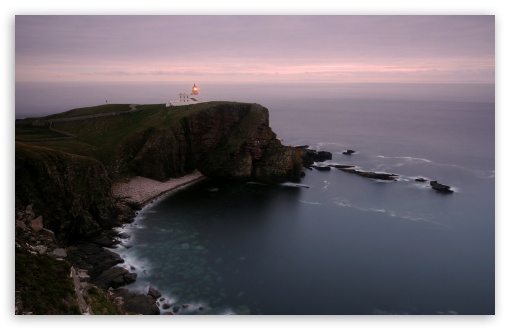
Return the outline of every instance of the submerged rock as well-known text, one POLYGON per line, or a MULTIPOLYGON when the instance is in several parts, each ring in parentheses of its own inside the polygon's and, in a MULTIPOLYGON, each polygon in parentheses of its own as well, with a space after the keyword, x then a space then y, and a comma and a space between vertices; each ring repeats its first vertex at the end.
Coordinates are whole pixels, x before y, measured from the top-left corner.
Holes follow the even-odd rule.
POLYGON ((343 168, 342 171, 359 175, 367 178, 383 180, 390 181, 396 181, 396 177, 399 175, 393 174, 384 173, 370 172, 366 172, 353 169, 349 168, 343 168))
POLYGON ((320 171, 330 171, 331 169, 331 167, 326 165, 313 165, 309 167, 314 168, 320 171))
POLYGON ((356 152, 357 151, 349 149, 347 150, 342 152, 342 154, 346 155, 350 155, 356 152))
POLYGON ((333 167, 339 169, 353 168, 356 166, 352 165, 336 164, 330 164, 327 166, 333 167))

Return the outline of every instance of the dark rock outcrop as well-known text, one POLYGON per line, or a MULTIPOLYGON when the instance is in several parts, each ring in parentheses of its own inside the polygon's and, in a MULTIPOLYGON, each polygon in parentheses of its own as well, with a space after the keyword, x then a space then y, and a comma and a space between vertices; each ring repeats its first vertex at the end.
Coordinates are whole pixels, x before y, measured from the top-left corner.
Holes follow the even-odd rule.
POLYGON ((323 151, 317 151, 312 149, 308 149, 308 146, 301 146, 297 147, 300 152, 301 157, 303 166, 312 166, 314 162, 323 162, 327 160, 331 160, 332 158, 332 154, 331 152, 323 151))
POLYGON ((339 169, 344 169, 353 168, 356 166, 352 165, 336 164, 329 164, 330 167, 333 167, 339 169))
POLYGON ((356 152, 357 151, 349 149, 347 150, 342 152, 342 154, 346 155, 350 155, 356 152))
POLYGON ((149 286, 148 292, 147 294, 155 299, 162 297, 162 295, 158 290, 151 286, 149 286))
POLYGON ((111 287, 115 289, 128 284, 132 283, 136 281, 136 273, 131 273, 125 269, 121 267, 115 266, 104 271, 97 276, 91 278, 91 282, 98 287, 103 289, 107 289, 111 287))
POLYGON ((93 280, 103 272, 124 261, 119 254, 113 252, 93 243, 80 243, 75 246, 69 247, 67 253, 68 254, 67 259, 79 268, 86 270, 93 280))
POLYGON ((15 155, 15 188, 16 206, 31 204, 35 212, 43 217, 45 227, 55 233, 58 240, 67 243, 95 234, 102 228, 110 227, 117 223, 116 219, 117 213, 111 193, 111 182, 105 169, 100 162, 87 157, 77 156, 54 150, 16 142, 15 155))
POLYGON ((416 178, 415 181, 420 182, 425 182, 428 181, 424 178, 416 178))
POLYGON ((451 190, 451 187, 443 184, 441 184, 436 181, 432 181, 431 180, 430 185, 434 190, 444 193, 453 193, 453 190, 451 190))
POLYGON ((120 288, 113 291, 115 296, 122 297, 123 303, 122 308, 127 311, 133 313, 145 315, 159 315, 160 313, 159 307, 158 307, 154 298, 146 294, 140 292, 132 291, 128 290, 124 288, 120 288))
MULTIPOLYGON (((267 109, 257 104, 229 102, 212 102, 196 109, 191 106, 188 112, 166 126, 149 123, 140 123, 141 130, 123 131, 126 136, 121 139, 116 149, 106 151, 97 146, 97 159, 20 142, 16 142, 16 205, 33 205, 34 211, 45 219, 45 225, 63 244, 71 244, 82 238, 95 236, 101 229, 110 228, 133 216, 128 204, 113 199, 111 191, 111 180, 120 180, 134 175, 138 175, 162 181, 198 170, 203 174, 213 178, 270 182, 280 182, 300 179, 302 162, 300 149, 282 145, 269 126, 269 113, 267 109)), ((169 110, 165 109, 156 114, 162 117, 146 119, 157 122, 163 120, 169 110)), ((71 130, 84 125, 94 125, 95 121, 89 121, 67 128, 71 130)))
POLYGON ((343 168, 342 171, 359 175, 367 178, 383 180, 390 181, 396 181, 396 177, 399 175, 393 174, 384 173, 370 172, 366 172, 353 169, 349 168, 343 168))
POLYGON ((123 157, 119 163, 138 175, 162 181, 174 177, 178 177, 197 169, 208 177, 227 179, 269 181, 284 181, 300 178, 301 160, 299 150, 288 146, 283 146, 269 126, 269 114, 267 109, 257 104, 223 102, 212 105, 208 109, 183 117, 177 125, 163 129, 151 128, 134 135, 123 143, 121 147, 123 157))

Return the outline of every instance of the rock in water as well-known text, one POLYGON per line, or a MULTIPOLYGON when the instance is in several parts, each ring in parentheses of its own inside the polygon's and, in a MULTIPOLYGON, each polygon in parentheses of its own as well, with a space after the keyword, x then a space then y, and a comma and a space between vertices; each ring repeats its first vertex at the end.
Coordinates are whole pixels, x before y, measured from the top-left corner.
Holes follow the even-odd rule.
POLYGON ((158 290, 151 286, 149 286, 148 293, 148 295, 153 297, 155 299, 160 298, 162 295, 158 290))
POLYGON ((303 166, 309 166, 313 165, 314 162, 323 162, 327 160, 331 160, 332 158, 332 154, 331 152, 323 151, 318 151, 311 149, 303 148, 309 146, 303 146, 301 147, 296 147, 300 152, 303 166))
POLYGON ((390 181, 396 181, 395 177, 399 176, 398 175, 394 174, 383 173, 373 172, 366 172, 357 170, 350 168, 341 168, 342 171, 359 175, 367 178, 383 180, 390 181))
POLYGON ((430 185, 434 190, 441 192, 448 193, 453 193, 453 190, 451 190, 451 187, 446 185, 441 184, 436 181, 432 181, 431 180, 430 185))

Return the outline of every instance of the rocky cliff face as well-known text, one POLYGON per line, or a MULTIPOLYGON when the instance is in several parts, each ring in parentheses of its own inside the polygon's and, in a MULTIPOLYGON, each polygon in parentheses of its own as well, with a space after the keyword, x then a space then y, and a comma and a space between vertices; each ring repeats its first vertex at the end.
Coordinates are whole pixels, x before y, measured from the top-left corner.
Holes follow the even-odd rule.
POLYGON ((118 223, 119 216, 129 212, 113 199, 111 191, 111 181, 128 176, 138 175, 162 181, 172 177, 179 177, 197 169, 207 176, 215 178, 272 182, 299 179, 301 172, 301 159, 300 150, 282 145, 269 126, 267 109, 257 104, 219 102, 198 111, 191 112, 167 127, 161 126, 150 126, 142 131, 128 134, 116 151, 117 157, 113 158, 115 165, 106 168, 99 160, 20 142, 16 142, 16 207, 21 209, 31 205, 36 213, 43 215, 44 227, 54 232, 60 241, 71 243, 94 233, 103 228, 109 228, 118 223))
POLYGON ((283 146, 269 126, 269 115, 267 109, 257 104, 235 103, 220 103, 196 114, 184 117, 177 125, 164 129, 149 129, 130 138, 122 145, 122 160, 119 164, 126 164, 132 172, 138 175, 162 181, 172 177, 178 177, 193 170, 197 169, 207 176, 225 179, 272 181, 281 181, 299 179, 301 171, 301 161, 300 152, 291 147, 283 146))
POLYGON ((103 227, 111 227, 116 223, 117 213, 111 193, 111 183, 107 173, 101 163, 90 158, 73 155, 49 149, 31 146, 21 143, 16 143, 15 154, 15 174, 16 206, 17 210, 31 204, 35 213, 43 216, 44 227, 54 232, 58 239, 63 242, 71 242, 79 238, 83 238, 96 232, 103 227))

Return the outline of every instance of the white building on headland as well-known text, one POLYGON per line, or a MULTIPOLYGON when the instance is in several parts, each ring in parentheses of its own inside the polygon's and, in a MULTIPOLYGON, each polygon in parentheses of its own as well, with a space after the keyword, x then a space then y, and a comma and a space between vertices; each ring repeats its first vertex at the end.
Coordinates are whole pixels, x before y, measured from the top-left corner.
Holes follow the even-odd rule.
POLYGON ((205 101, 200 101, 197 96, 198 94, 198 88, 195 83, 192 88, 192 90, 190 94, 186 93, 180 93, 178 94, 179 98, 170 102, 166 103, 166 107, 175 106, 180 106, 194 104, 201 103, 205 101))

